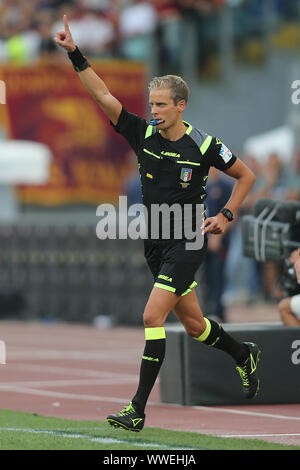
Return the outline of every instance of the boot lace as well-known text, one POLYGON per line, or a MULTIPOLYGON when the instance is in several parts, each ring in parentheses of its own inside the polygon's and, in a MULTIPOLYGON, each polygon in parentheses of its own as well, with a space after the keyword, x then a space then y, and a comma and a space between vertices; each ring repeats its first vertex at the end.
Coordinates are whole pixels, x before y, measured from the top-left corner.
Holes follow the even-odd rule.
POLYGON ((133 406, 132 407, 132 403, 130 403, 130 404, 119 412, 120 417, 121 416, 125 416, 128 415, 132 413, 135 413, 135 410, 133 406))
POLYGON ((245 365, 241 367, 237 366, 236 368, 239 373, 242 380, 244 386, 249 386, 249 377, 247 371, 247 366, 245 365))

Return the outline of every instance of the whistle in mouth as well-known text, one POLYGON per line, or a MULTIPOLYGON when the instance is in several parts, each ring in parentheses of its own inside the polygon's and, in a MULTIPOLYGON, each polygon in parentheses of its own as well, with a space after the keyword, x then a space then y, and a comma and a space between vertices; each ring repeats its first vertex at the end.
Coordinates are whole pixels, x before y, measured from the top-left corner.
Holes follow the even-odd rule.
POLYGON ((158 119, 154 119, 150 121, 149 124, 153 126, 157 126, 156 125, 166 122, 163 120, 158 119))

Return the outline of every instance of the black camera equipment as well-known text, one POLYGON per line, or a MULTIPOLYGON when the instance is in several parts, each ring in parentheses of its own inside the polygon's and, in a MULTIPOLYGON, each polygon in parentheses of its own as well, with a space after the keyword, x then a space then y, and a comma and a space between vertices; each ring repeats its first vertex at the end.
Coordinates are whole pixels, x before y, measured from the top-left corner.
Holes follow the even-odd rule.
POLYGON ((264 262, 272 261, 280 264, 281 275, 279 282, 280 289, 287 295, 294 295, 300 292, 300 286, 297 282, 294 266, 289 260, 290 255, 293 250, 300 248, 300 202, 294 201, 281 201, 268 198, 264 198, 257 201, 253 209, 253 215, 246 215, 241 218, 242 232, 243 255, 264 262))

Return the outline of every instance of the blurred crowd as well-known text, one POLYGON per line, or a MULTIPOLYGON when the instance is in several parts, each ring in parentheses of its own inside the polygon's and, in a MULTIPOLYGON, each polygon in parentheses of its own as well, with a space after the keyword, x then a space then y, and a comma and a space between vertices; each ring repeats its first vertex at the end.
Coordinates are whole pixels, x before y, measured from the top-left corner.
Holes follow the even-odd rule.
MULTIPOLYGON (((149 60, 156 49, 161 64, 167 64, 171 70, 176 70, 184 36, 182 25, 185 20, 197 22, 197 40, 210 50, 216 47, 217 30, 215 16, 227 1, 223 0, 25 0, 0 0, 0 62, 11 61, 29 61, 44 57, 60 58, 62 53, 53 42, 53 35, 62 28, 62 17, 65 12, 68 16, 71 31, 76 42, 83 52, 91 56, 102 58, 114 57, 137 60, 149 60), (203 39, 205 34, 205 46, 203 39)), ((262 14, 262 2, 258 0, 231 0, 228 4, 234 8, 237 15, 235 23, 245 31, 249 28, 242 20, 249 17, 251 24, 259 24, 259 18, 262 14)), ((279 15, 286 18, 294 17, 297 0, 272 0, 271 4, 279 15)))
POLYGON ((53 42, 53 37, 56 32, 63 29, 62 20, 63 13, 67 14, 71 31, 76 43, 86 54, 101 58, 106 57, 119 57, 136 60, 147 60, 154 46, 153 38, 161 40, 162 47, 169 48, 164 54, 172 56, 180 43, 179 23, 182 16, 191 11, 208 12, 222 4, 224 0, 26 0, 0 0, 0 61, 13 60, 28 60, 46 56, 60 55, 57 47, 53 42))

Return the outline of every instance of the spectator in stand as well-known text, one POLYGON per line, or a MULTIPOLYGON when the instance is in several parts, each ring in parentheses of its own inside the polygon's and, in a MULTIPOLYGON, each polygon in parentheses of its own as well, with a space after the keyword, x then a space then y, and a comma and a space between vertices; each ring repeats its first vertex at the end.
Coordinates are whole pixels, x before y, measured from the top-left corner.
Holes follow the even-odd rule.
POLYGON ((34 60, 39 58, 39 51, 40 37, 34 26, 33 20, 35 13, 35 3, 31 1, 27 2, 23 2, 16 0, 9 1, 7 0, 3 0, 0 4, 0 28, 2 39, 0 46, 0 61, 11 61, 21 63, 23 63, 29 60, 34 60))
POLYGON ((42 9, 38 14, 37 19, 37 23, 36 28, 40 35, 40 43, 39 50, 41 59, 50 60, 61 60, 61 54, 53 40, 52 33, 52 26, 54 18, 53 11, 51 10, 42 9))
MULTIPOLYGON (((106 16, 104 6, 103 9, 98 6, 95 10, 85 8, 84 2, 70 5, 62 5, 57 15, 61 18, 65 13, 70 18, 69 22, 73 32, 73 36, 76 43, 84 53, 94 57, 111 57, 112 53, 112 48, 115 38, 115 31, 114 26, 110 18, 106 16)), ((58 30, 64 29, 61 21, 61 19, 53 24, 52 31, 52 38, 58 30)))
POLYGON ((151 2, 154 6, 156 10, 158 19, 158 23, 156 31, 156 38, 159 45, 158 52, 159 57, 158 57, 160 72, 162 74, 177 74, 180 72, 181 62, 180 51, 182 47, 182 36, 183 32, 181 18, 181 10, 176 0, 151 0, 151 2))
POLYGON ((157 26, 157 14, 155 8, 149 1, 141 0, 132 0, 131 4, 125 6, 120 10, 119 23, 120 54, 124 58, 131 60, 135 60, 149 62, 152 60, 154 51, 154 36, 157 26))
MULTIPOLYGON (((268 197, 283 200, 295 199, 294 172, 289 166, 283 164, 279 156, 276 152, 271 153, 263 166, 263 183, 256 193, 256 198, 268 197)), ((295 167, 297 166, 295 156, 295 167)))
POLYGON ((224 5, 224 0, 178 0, 178 5, 181 9, 182 14, 186 28, 193 28, 197 47, 195 51, 199 75, 202 76, 215 70, 215 59, 218 55, 219 41, 217 31, 219 27, 219 21, 218 10, 224 5))
POLYGON ((56 1, 36 0, 20 1, 22 0, 0 0, 0 62, 18 62, 25 63, 39 59, 41 51, 44 51, 45 44, 41 45, 45 39, 43 35, 47 36, 46 29, 46 23, 48 24, 48 20, 46 21, 44 15, 40 31, 39 13, 45 11, 45 15, 49 15, 53 9, 58 7, 61 2, 56 1))

